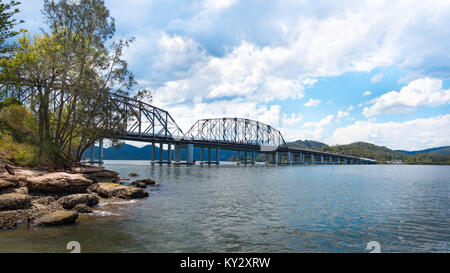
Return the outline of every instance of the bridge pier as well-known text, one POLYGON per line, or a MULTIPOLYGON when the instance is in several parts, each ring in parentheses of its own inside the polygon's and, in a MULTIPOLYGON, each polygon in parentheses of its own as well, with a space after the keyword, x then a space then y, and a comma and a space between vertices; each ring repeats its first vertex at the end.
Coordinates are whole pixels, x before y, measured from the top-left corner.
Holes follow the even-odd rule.
POLYGON ((247 165, 248 161, 248 157, 247 159, 248 156, 247 151, 244 151, 244 164, 247 165))
POLYGON ((187 164, 192 165, 194 164, 194 145, 192 144, 187 144, 186 149, 186 158, 187 164))
POLYGON ((208 147, 208 165, 212 164, 211 163, 211 149, 212 148, 208 147))
POLYGON ((313 154, 311 154, 311 164, 315 164, 315 159, 313 154))
POLYGON ((171 164, 171 160, 172 162, 171 157, 171 149, 172 151, 171 146, 172 146, 171 143, 168 143, 168 157, 167 155, 168 160, 168 164, 171 164))
POLYGON ((174 150, 174 162, 176 163, 180 163, 181 161, 181 147, 179 145, 175 145, 174 150))
POLYGON ((216 163, 218 166, 219 162, 219 147, 216 147, 216 163))
POLYGON ((289 152, 287 154, 287 164, 290 164, 288 165, 292 164, 292 154, 293 153, 289 152))
POLYGON ((99 164, 103 164, 104 163, 103 160, 103 139, 100 139, 99 144, 99 153, 98 151, 99 157, 98 162, 99 164))
POLYGON ((281 164, 281 161, 282 157, 281 159, 281 154, 280 152, 276 152, 275 155, 275 160, 276 158, 275 163, 276 165, 281 164))
POLYGON ((151 161, 154 162, 155 160, 155 142, 152 142, 151 153, 151 161))
POLYGON ((203 159, 204 155, 204 149, 202 146, 200 149, 200 162, 203 162, 204 161, 204 157, 203 159))
POLYGON ((255 164, 256 162, 256 154, 254 150, 252 152, 252 164, 255 164))
POLYGON ((337 164, 340 165, 340 158, 338 156, 337 160, 337 164))
POLYGON ((163 145, 164 144, 160 143, 159 148, 159 163, 162 164, 163 160, 163 145))
POLYGON ((324 164, 325 163, 323 154, 321 157, 321 164, 324 164))

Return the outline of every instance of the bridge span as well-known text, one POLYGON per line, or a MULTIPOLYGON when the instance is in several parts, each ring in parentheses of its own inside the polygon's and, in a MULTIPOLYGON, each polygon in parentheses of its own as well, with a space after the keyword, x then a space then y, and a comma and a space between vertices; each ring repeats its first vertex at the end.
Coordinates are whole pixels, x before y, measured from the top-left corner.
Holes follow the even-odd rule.
MULTIPOLYGON (((312 150, 289 147, 282 136, 281 132, 269 125, 254 120, 239 118, 222 118, 204 119, 197 121, 185 134, 180 128, 168 112, 141 101, 118 95, 110 95, 120 112, 133 113, 130 117, 124 118, 127 130, 121 134, 120 140, 146 142, 152 144, 151 159, 153 163, 195 164, 194 155, 194 147, 200 148, 200 162, 207 164, 219 164, 220 150, 229 150, 236 151, 240 162, 244 164, 255 164, 257 154, 265 154, 267 161, 273 164, 377 164, 375 160, 367 159, 340 154, 336 154, 312 150), (159 145, 159 160, 155 161, 155 146, 159 145), (181 153, 182 148, 186 150, 186 155, 182 162, 181 153), (167 154, 167 160, 163 160, 163 153, 167 154), (212 150, 215 150, 215 158, 212 158, 212 150), (175 151, 172 159, 172 149, 175 151), (163 149, 164 145, 167 149, 163 149)), ((97 161, 94 160, 93 145, 91 149, 90 162, 98 163, 103 161, 103 140, 99 140, 99 157, 97 161)))

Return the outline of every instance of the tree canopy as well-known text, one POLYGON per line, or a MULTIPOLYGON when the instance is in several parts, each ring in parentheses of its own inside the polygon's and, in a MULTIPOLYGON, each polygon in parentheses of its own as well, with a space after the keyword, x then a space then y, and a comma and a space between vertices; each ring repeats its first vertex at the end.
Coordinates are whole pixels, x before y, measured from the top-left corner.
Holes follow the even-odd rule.
POLYGON ((86 149, 96 141, 104 137, 113 138, 123 130, 124 123, 120 115, 113 115, 118 110, 110 94, 128 95, 128 91, 135 85, 135 80, 122 57, 123 48, 129 45, 132 39, 111 42, 115 29, 114 22, 102 0, 83 0, 73 3, 66 0, 56 1, 44 0, 43 13, 51 32, 40 35, 31 36, 24 30, 9 58, 2 58, 0 62, 0 80, 3 86, 2 92, 4 96, 17 98, 28 106, 36 117, 38 125, 39 156, 49 160, 57 166, 65 165, 80 160, 86 149))

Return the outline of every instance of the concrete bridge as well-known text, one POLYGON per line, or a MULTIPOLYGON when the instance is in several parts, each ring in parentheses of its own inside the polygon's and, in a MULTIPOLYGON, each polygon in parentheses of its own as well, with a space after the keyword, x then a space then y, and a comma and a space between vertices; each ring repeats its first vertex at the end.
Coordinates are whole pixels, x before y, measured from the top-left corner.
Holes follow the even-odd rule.
MULTIPOLYGON (((219 158, 220 150, 230 150, 237 151, 240 159, 243 154, 242 164, 255 164, 257 154, 266 154, 267 158, 271 158, 271 164, 377 164, 375 160, 305 149, 292 148, 287 145, 280 131, 268 125, 252 120, 240 118, 220 118, 199 120, 184 134, 168 112, 164 110, 131 98, 112 94, 111 98, 121 112, 133 113, 131 117, 124 118, 127 130, 121 134, 120 140, 147 142, 152 144, 151 163, 184 164, 195 164, 194 157, 194 147, 199 147, 201 151, 200 163, 209 164, 219 164, 219 158), (159 143, 159 160, 155 162, 155 147, 159 143), (181 149, 186 149, 186 157, 182 162, 181 155, 181 149), (167 152, 167 160, 163 160, 163 152, 167 152), (215 152, 215 158, 211 158, 213 149, 215 152), (172 159, 172 148, 175 152, 172 159), (163 149, 164 145, 167 149, 163 149)), ((94 160, 93 146, 90 150, 90 163, 103 163, 103 140, 99 140, 99 160, 94 160)))

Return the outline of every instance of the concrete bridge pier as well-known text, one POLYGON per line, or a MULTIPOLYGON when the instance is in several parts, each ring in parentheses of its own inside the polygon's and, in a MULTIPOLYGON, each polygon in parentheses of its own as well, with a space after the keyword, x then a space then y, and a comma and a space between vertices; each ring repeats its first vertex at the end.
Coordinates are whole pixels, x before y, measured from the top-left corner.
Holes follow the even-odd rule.
POLYGON ((172 160, 171 159, 171 153, 172 147, 171 143, 168 143, 168 154, 167 159, 168 157, 168 162, 166 163, 171 164, 172 160))
POLYGON ((287 154, 287 164, 290 164, 288 165, 292 164, 292 154, 293 153, 289 152, 287 154))
POLYGON ((340 158, 338 156, 337 160, 337 164, 340 165, 340 158))
POLYGON ((254 150, 252 152, 252 160, 251 164, 255 164, 256 162, 256 154, 254 150))
POLYGON ((155 160, 155 142, 152 142, 151 153, 151 161, 154 162, 155 160))
POLYGON ((188 165, 194 165, 194 145, 192 144, 187 144, 186 149, 186 161, 188 165))
POLYGON ((300 164, 305 164, 305 158, 303 153, 301 153, 300 156, 300 164))
POLYGON ((325 163, 323 155, 321 157, 321 164, 324 164, 325 163))
POLYGON ((215 152, 216 158, 216 165, 219 165, 219 147, 216 147, 216 154, 215 152))
POLYGON ((211 148, 210 147, 206 148, 208 149, 208 165, 211 165, 211 148))
POLYGON ((99 157, 98 162, 99 164, 103 164, 104 163, 103 160, 103 139, 100 139, 99 144, 99 157))
POLYGON ((315 159, 313 154, 311 154, 311 164, 315 164, 315 159))
POLYGON ((159 152, 159 163, 162 164, 163 162, 163 144, 161 143, 160 142, 159 149, 160 147, 159 152))
POLYGON ((200 149, 200 162, 202 163, 204 160, 204 149, 202 146, 200 149))
POLYGON ((244 164, 247 165, 248 161, 248 152, 246 151, 244 151, 244 164))
POLYGON ((181 147, 179 145, 175 145, 174 150, 174 162, 176 163, 180 163, 181 161, 181 147))

